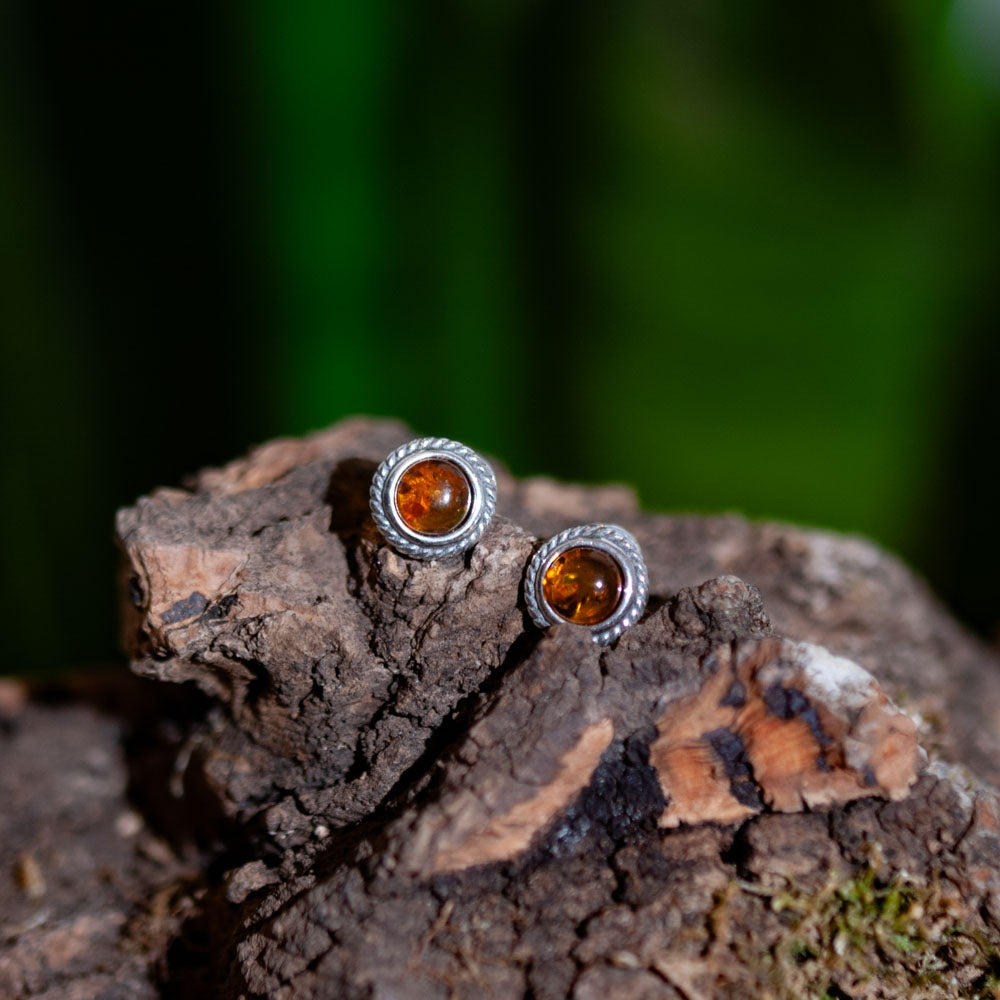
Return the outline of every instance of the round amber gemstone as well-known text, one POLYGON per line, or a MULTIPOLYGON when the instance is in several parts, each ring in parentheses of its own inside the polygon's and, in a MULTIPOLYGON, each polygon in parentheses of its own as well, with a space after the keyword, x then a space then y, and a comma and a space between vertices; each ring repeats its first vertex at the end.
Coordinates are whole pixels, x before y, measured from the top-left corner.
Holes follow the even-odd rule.
POLYGON ((624 574, 618 562, 604 551, 587 546, 569 548, 554 559, 545 572, 542 587, 546 601, 557 614, 569 622, 580 625, 594 626, 610 618, 619 603, 624 587, 624 574))
POLYGON ((397 511, 405 524, 414 531, 426 535, 445 535, 459 526, 469 514, 472 497, 471 483, 464 472, 456 463, 441 459, 426 459, 415 463, 403 472, 397 484, 395 498, 397 511))

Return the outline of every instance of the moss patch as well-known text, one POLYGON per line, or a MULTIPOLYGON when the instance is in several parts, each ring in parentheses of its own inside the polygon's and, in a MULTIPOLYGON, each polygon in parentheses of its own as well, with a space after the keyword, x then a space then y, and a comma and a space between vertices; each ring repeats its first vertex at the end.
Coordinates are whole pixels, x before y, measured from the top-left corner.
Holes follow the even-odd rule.
POLYGON ((875 860, 849 881, 831 880, 818 891, 807 892, 794 886, 786 890, 771 890, 752 883, 735 881, 719 904, 723 908, 755 904, 765 909, 764 919, 778 922, 779 940, 766 955, 750 955, 739 941, 728 942, 742 962, 758 969, 762 980, 771 984, 775 996, 785 1000, 882 1000, 899 997, 917 1000, 1000 1000, 1000 952, 977 916, 968 912, 955 890, 940 883, 922 883, 902 873, 880 878, 875 860))

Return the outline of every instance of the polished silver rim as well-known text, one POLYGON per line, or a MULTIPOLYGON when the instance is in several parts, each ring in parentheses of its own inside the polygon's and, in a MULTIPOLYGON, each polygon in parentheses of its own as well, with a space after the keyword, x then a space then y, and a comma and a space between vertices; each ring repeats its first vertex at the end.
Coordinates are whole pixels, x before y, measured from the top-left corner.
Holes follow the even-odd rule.
POLYGON ((492 469, 476 452, 461 443, 442 438, 419 438, 400 446, 382 461, 373 478, 370 491, 370 505, 375 524, 383 535, 398 551, 413 557, 425 559, 437 559, 464 552, 478 541, 493 517, 496 504, 496 480, 492 469), (471 494, 470 509, 463 522, 447 534, 431 535, 415 531, 400 517, 395 499, 399 478, 414 464, 430 459, 451 461, 464 472, 470 484, 471 494))
POLYGON ((545 598, 542 585, 547 570, 556 558, 568 549, 587 546, 609 554, 621 567, 624 577, 623 591, 618 604, 610 617, 592 626, 575 626, 589 629, 594 642, 604 646, 611 643, 639 619, 645 607, 648 596, 648 576, 638 543, 630 533, 616 525, 593 524, 574 527, 555 535, 535 553, 528 566, 525 582, 525 597, 532 620, 540 627, 546 628, 556 624, 567 624, 566 620, 553 609, 545 598))

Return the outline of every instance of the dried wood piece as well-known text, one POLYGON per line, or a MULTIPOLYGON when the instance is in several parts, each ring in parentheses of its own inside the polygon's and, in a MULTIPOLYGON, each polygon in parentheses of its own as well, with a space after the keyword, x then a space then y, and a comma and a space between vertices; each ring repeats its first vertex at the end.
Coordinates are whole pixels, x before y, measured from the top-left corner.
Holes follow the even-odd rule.
MULTIPOLYGON (((421 564, 395 554, 370 528, 367 487, 378 460, 413 434, 397 424, 352 420, 303 440, 272 442, 224 468, 200 473, 186 490, 160 490, 119 514, 126 638, 134 666, 160 689, 203 692, 160 728, 144 717, 127 746, 141 830, 157 823, 187 850, 196 871, 180 874, 162 841, 148 836, 142 854, 164 878, 136 865, 127 906, 114 905, 117 944, 101 930, 87 937, 107 974, 153 989, 147 954, 164 958, 167 996, 319 998, 663 997, 858 995, 875 982, 881 997, 949 997, 983 988, 1000 944, 1000 809, 986 780, 1000 778, 1000 670, 994 657, 962 632, 903 567, 865 541, 732 518, 667 518, 640 513, 628 491, 515 480, 498 467, 499 514, 466 558, 421 564), (525 616, 521 592, 523 569, 539 540, 576 522, 619 522, 639 539, 649 569, 651 599, 644 619, 606 650, 568 626, 538 633, 525 616), (830 929, 861 927, 845 944, 830 929), (903 698, 917 725, 891 705, 903 698), (930 754, 927 764, 916 753, 917 734, 930 754), (927 970, 943 967, 940 988, 927 970)), ((9 870, 32 853, 50 897, 64 891, 75 921, 108 906, 89 880, 53 881, 51 860, 0 819, 13 850, 9 870)), ((43 938, 16 933, 0 968, 19 970, 13 994, 29 996, 66 980, 28 978, 43 938)), ((14 787, 30 814, 47 823, 46 778, 14 787)), ((56 713, 0 692, 0 741, 12 739, 6 713, 56 713)), ((135 812, 109 807, 106 825, 137 846, 135 812)), ((80 742, 94 736, 78 719, 80 742)))

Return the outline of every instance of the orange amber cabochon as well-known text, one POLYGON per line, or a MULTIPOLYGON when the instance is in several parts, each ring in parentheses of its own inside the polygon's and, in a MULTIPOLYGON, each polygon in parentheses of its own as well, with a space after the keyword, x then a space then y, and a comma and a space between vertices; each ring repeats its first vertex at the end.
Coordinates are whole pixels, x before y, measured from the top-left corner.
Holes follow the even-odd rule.
POLYGON ((445 535, 459 527, 468 515, 472 500, 472 486, 464 470, 455 463, 444 459, 425 459, 415 463, 405 470, 398 480, 395 496, 396 508, 401 519, 413 531, 427 535, 445 535))
POLYGON ((625 585, 625 575, 617 560, 602 550, 587 546, 578 546, 561 552, 548 566, 542 582, 543 594, 550 607, 565 620, 574 624, 590 626, 597 625, 611 617, 618 605, 625 585))

